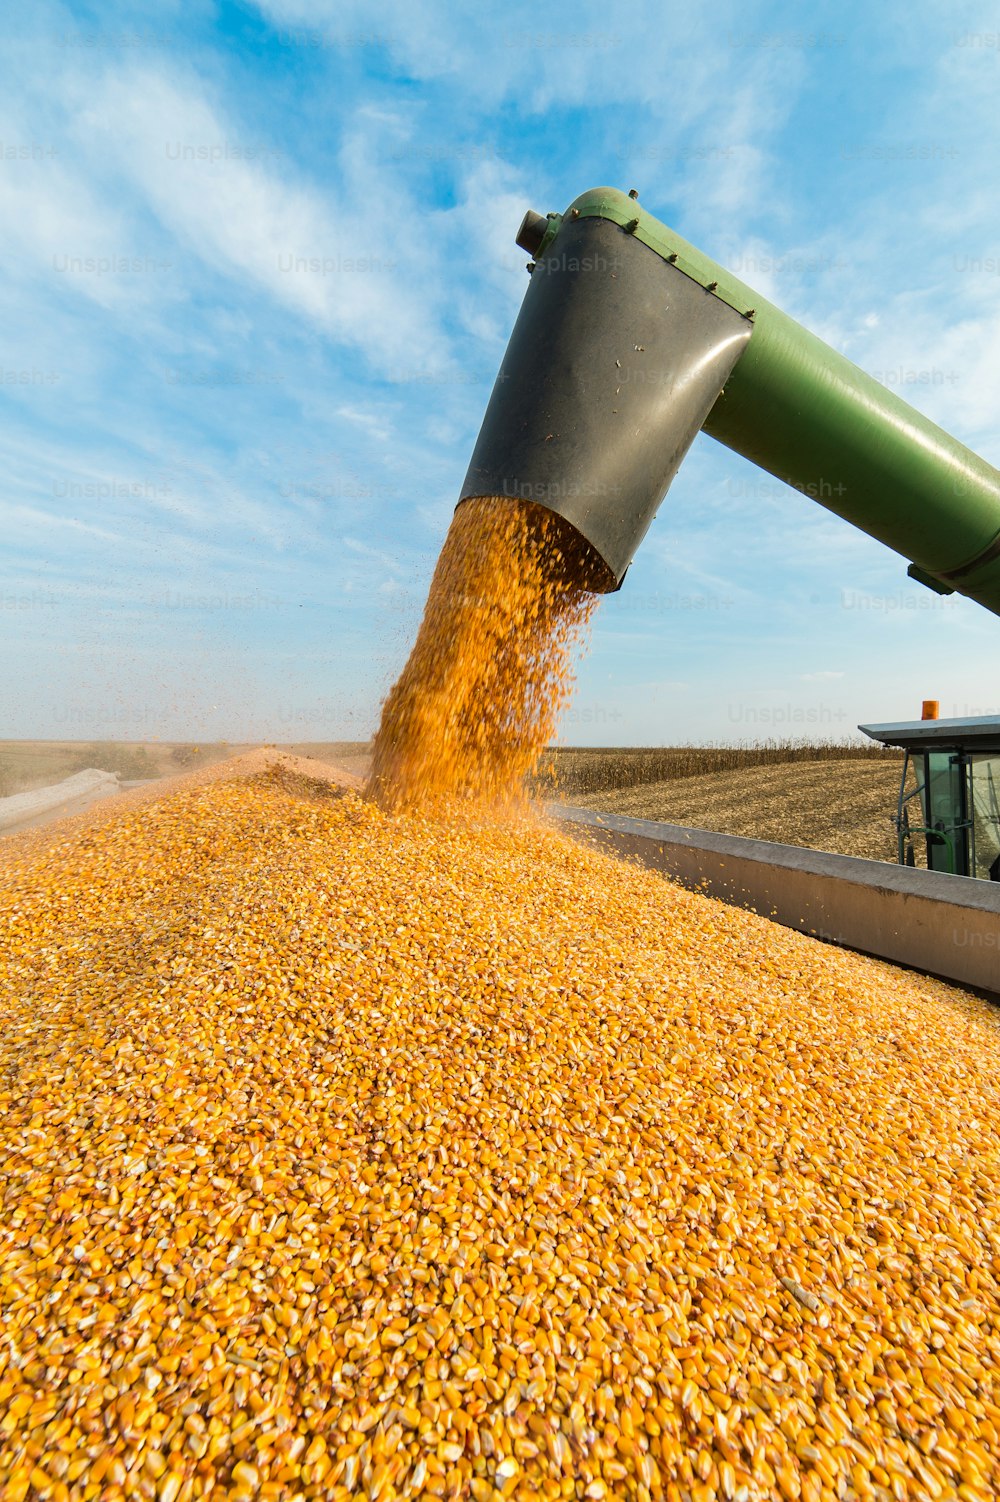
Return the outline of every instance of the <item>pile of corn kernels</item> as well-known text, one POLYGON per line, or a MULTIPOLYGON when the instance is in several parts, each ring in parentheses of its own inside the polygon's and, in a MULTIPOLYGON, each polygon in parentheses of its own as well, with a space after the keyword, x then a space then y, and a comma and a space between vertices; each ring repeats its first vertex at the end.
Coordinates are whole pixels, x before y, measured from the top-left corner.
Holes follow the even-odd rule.
POLYGON ((447 819, 396 813, 271 774, 196 787, 7 854, 0 872, 0 1494, 6 1499, 378 1498, 901 1499, 988 1501, 1000 1486, 1000 1013, 990 1004, 923 977, 831 948, 612 860, 528 818, 501 823, 467 808, 447 819))

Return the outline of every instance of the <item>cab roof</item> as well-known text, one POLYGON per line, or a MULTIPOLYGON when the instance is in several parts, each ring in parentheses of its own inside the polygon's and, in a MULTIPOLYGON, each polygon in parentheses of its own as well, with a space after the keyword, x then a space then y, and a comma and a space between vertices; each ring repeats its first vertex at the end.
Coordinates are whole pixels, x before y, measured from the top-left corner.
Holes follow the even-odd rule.
POLYGON ((875 725, 862 725, 858 727, 864 734, 884 745, 926 750, 939 746, 960 749, 968 748, 983 751, 1000 750, 1000 716, 995 715, 963 719, 922 720, 875 725))

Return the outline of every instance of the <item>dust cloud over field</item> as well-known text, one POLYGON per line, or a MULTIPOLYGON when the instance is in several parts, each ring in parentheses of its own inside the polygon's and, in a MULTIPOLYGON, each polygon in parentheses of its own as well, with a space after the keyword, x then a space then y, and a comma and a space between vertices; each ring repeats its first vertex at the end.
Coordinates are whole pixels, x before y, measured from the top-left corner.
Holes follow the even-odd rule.
MULTIPOLYGON (((55 740, 0 740, 0 798, 52 785, 82 770, 92 768, 114 772, 126 783, 162 778, 202 769, 257 748, 262 742, 239 743, 94 740, 67 741, 55 740)), ((367 742, 338 742, 276 745, 274 749, 296 755, 305 755, 355 771, 359 755, 364 761, 361 771, 367 770, 367 742)))

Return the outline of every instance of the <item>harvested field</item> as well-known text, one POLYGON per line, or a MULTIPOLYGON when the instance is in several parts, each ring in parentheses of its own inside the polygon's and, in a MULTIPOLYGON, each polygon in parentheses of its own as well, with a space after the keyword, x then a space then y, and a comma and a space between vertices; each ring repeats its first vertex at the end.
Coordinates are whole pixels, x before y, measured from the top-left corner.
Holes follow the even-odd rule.
POLYGON ((534 781, 540 795, 555 792, 575 802, 579 796, 622 790, 648 784, 668 782, 720 772, 738 772, 757 767, 851 761, 878 764, 901 764, 901 755, 873 743, 810 742, 790 740, 768 740, 725 745, 603 748, 560 747, 549 751, 534 781))
POLYGON ((351 1499, 635 1498, 643 1502, 945 1498, 989 1502, 1000 1485, 1000 1026, 996 1009, 951 987, 819 943, 611 860, 527 818, 501 824, 467 807, 448 819, 385 814, 307 763, 258 758, 135 794, 0 848, 0 1448, 0 1491, 5 1499, 351 1499))
POLYGON ((721 772, 567 797, 573 804, 615 814, 654 820, 876 860, 897 861, 897 837, 892 818, 897 807, 901 761, 891 756, 865 759, 774 764, 721 772))

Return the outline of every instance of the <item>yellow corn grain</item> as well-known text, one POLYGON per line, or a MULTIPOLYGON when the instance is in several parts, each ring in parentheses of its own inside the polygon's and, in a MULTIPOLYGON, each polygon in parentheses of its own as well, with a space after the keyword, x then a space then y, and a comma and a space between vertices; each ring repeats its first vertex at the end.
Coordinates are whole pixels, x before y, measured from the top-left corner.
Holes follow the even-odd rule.
POLYGON ((0 1484, 13 1496, 96 1495, 138 1482, 164 1502, 199 1496, 209 1481, 238 1497, 380 1495, 587 1496, 752 1495, 988 1496, 998 1490, 998 1254, 984 1238, 998 1211, 1000 1028, 992 1006, 942 984, 827 947, 575 844, 529 815, 501 819, 467 804, 439 813, 387 812, 350 794, 336 800, 278 770, 186 790, 38 847, 10 842, 0 878, 0 1173, 0 1484), (661 975, 631 973, 630 953, 652 931, 665 958, 661 975))

